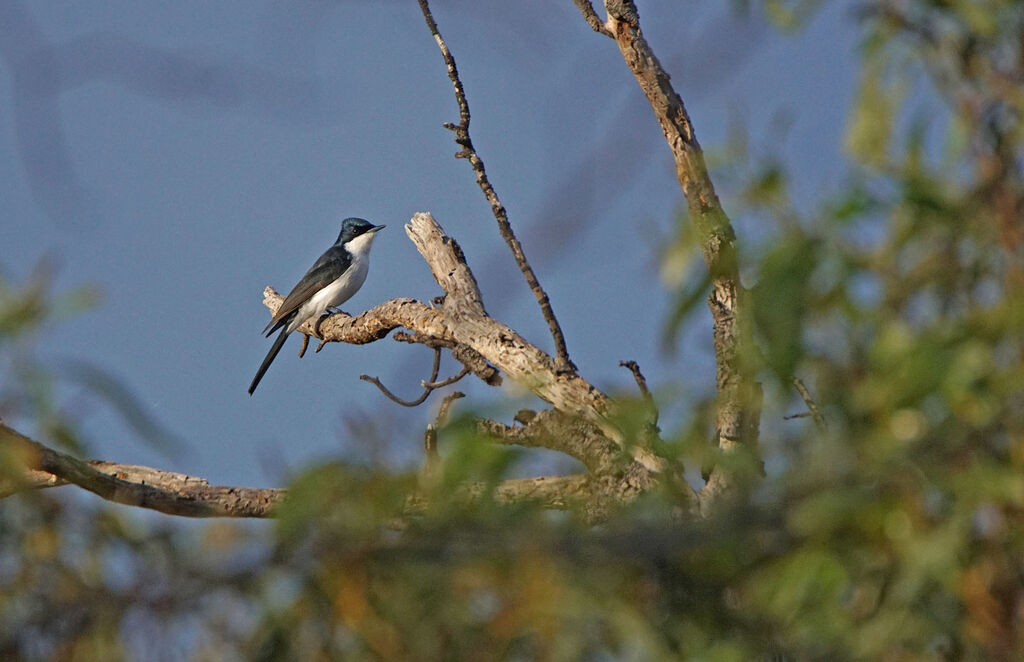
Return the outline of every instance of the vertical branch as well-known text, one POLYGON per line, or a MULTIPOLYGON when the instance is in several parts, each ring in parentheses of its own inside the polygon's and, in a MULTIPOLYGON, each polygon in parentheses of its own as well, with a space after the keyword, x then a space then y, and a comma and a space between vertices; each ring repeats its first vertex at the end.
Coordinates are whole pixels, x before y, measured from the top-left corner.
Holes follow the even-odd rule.
POLYGON ((463 85, 459 76, 455 61, 434 20, 427 0, 418 0, 422 13, 447 65, 448 75, 453 84, 460 117, 458 125, 447 122, 444 126, 455 134, 455 142, 462 148, 455 156, 469 161, 476 175, 476 180, 490 205, 501 235, 510 249, 528 285, 538 301, 554 342, 558 369, 562 372, 575 372, 575 367, 569 359, 563 333, 552 309, 548 296, 542 287, 526 258, 521 245, 514 233, 508 220, 507 212, 489 181, 483 162, 473 146, 469 131, 471 116, 463 85))
MULTIPOLYGON (((669 78, 641 32, 637 9, 632 0, 604 0, 608 19, 603 25, 597 22, 589 0, 573 0, 594 31, 611 36, 616 42, 625 61, 651 105, 674 157, 677 177, 688 204, 689 214, 698 232, 703 256, 710 272, 712 288, 708 303, 713 317, 718 396, 716 415, 717 443, 722 451, 730 452, 744 446, 752 452, 757 440, 761 396, 760 387, 748 374, 743 364, 752 345, 744 291, 740 282, 736 257, 736 236, 717 196, 691 122, 682 100, 673 88, 669 78)), ((716 469, 705 488, 709 503, 726 491, 732 481, 724 471, 716 469)))

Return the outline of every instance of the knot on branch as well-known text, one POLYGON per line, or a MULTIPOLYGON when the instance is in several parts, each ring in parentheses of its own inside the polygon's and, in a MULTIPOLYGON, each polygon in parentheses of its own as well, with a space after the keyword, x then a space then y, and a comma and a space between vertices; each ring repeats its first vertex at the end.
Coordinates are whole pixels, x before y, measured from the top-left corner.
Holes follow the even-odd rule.
POLYGON ((605 8, 610 19, 625 23, 634 28, 639 26, 639 17, 637 8, 632 0, 605 0, 605 8))

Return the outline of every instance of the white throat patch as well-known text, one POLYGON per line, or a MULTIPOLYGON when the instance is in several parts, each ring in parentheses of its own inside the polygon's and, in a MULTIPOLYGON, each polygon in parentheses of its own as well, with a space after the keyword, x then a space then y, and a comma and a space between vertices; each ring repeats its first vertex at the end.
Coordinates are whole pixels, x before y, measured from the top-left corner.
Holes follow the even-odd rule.
POLYGON ((354 261, 358 261, 365 258, 368 254, 373 240, 377 232, 366 232, 346 243, 345 247, 352 256, 354 261))

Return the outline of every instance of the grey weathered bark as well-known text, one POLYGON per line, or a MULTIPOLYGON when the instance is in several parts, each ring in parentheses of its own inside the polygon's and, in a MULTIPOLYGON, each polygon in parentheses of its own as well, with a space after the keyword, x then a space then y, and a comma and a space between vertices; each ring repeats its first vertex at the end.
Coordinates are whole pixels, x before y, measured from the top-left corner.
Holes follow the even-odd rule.
POLYGON ((0 442, 8 457, 19 456, 27 470, 22 481, 15 477, 9 478, 0 496, 5 496, 25 489, 74 484, 112 502, 155 510, 168 514, 191 517, 267 517, 284 496, 286 490, 220 486, 211 485, 201 478, 144 467, 100 461, 87 462, 49 448, 24 436, 0 422, 0 442))
MULTIPOLYGON (((280 488, 258 488, 211 485, 203 478, 146 467, 96 460, 84 461, 46 447, 0 423, 0 443, 7 458, 19 457, 24 468, 17 476, 9 474, 0 484, 0 499, 27 490, 49 488, 74 484, 112 502, 159 511, 166 514, 189 517, 265 518, 274 516, 274 510, 287 496, 287 490, 280 488)), ((563 509, 578 505, 585 506, 592 489, 590 476, 576 475, 505 480, 494 488, 493 498, 500 503, 514 503, 529 500, 547 508, 563 509)), ((462 487, 458 497, 468 501, 479 499, 488 492, 485 486, 473 483, 462 487)), ((428 501, 412 495, 405 508, 405 515, 415 515, 427 507, 428 501)))
MULTIPOLYGON (((457 359, 461 350, 477 355, 563 414, 588 421, 621 448, 627 441, 612 421, 615 414, 614 402, 577 374, 561 370, 556 360, 524 339, 516 332, 487 314, 475 279, 457 242, 444 234, 429 213, 416 213, 406 227, 406 232, 430 267, 434 278, 446 293, 441 304, 429 305, 409 299, 396 299, 385 302, 358 316, 333 315, 320 325, 322 341, 361 344, 384 338, 392 329, 401 327, 411 332, 411 337, 425 344, 437 343, 451 347, 457 359)), ((649 471, 657 473, 663 469, 663 463, 647 449, 635 447, 630 449, 635 459, 649 471)), ((272 314, 284 299, 271 288, 265 291, 265 302, 272 314)), ((299 328, 303 333, 314 334, 314 324, 310 322, 299 328)), ((593 464, 602 464, 606 459, 595 455, 589 458, 593 464)))
MULTIPOLYGON (((691 122, 682 100, 641 31, 638 11, 632 0, 604 0, 607 21, 601 23, 588 0, 573 0, 589 24, 596 32, 614 39, 626 63, 649 102, 669 146, 675 162, 677 178, 687 202, 690 217, 698 232, 703 256, 711 275, 712 291, 708 300, 713 319, 713 339, 716 359, 717 387, 716 431, 718 447, 725 453, 742 449, 754 451, 757 443, 761 398, 760 386, 753 380, 748 367, 754 354, 746 292, 740 283, 735 232, 717 196, 691 122)), ((733 480, 719 464, 701 494, 701 511, 707 513, 717 499, 728 492, 733 480)))

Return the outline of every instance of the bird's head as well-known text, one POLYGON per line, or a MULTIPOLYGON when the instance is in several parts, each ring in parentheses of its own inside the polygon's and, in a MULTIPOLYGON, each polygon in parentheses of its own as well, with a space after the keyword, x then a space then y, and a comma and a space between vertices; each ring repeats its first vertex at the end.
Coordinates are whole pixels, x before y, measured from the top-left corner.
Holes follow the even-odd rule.
POLYGON ((372 235, 386 226, 384 225, 373 225, 364 219, 351 217, 353 218, 346 218, 342 223, 341 230, 336 243, 338 245, 343 245, 365 234, 372 235))

